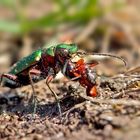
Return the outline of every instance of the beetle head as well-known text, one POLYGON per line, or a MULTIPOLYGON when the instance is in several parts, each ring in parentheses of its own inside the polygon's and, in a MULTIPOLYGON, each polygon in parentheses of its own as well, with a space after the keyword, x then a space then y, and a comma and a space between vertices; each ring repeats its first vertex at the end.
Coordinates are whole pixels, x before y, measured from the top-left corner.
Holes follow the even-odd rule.
POLYGON ((71 56, 76 53, 78 49, 77 45, 75 44, 68 44, 64 43, 62 44, 58 44, 55 48, 55 52, 54 50, 55 54, 55 56, 54 54, 56 61, 57 61, 61 63, 62 66, 67 60, 68 60, 73 57, 71 56))
POLYGON ((60 57, 67 58, 71 57, 73 54, 77 52, 78 48, 76 44, 67 44, 63 43, 65 44, 58 44, 55 49, 55 55, 60 57))

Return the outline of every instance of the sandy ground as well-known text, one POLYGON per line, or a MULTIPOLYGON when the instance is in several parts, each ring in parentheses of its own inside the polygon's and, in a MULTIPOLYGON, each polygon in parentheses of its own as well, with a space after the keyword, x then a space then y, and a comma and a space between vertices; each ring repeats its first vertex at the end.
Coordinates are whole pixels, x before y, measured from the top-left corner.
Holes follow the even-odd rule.
MULTIPOLYGON (((62 38, 72 37, 71 39, 78 44, 79 49, 83 49, 88 52, 99 53, 108 53, 123 57, 128 62, 128 66, 130 69, 137 67, 136 69, 128 72, 118 64, 114 68, 114 62, 109 64, 105 61, 100 64, 97 71, 100 76, 99 83, 97 87, 98 91, 97 97, 93 98, 86 96, 85 91, 78 83, 70 81, 68 82, 64 79, 55 80, 50 85, 52 89, 56 92, 59 97, 62 111, 62 116, 60 116, 56 102, 52 94, 43 81, 41 81, 35 85, 35 90, 37 94, 38 103, 37 104, 37 110, 35 114, 33 114, 33 108, 31 101, 32 90, 30 85, 25 87, 19 88, 15 90, 0 87, 0 140, 77 140, 140 140, 140 88, 139 90, 140 84, 139 79, 140 69, 139 65, 140 55, 140 23, 138 2, 137 0, 129 1, 129 5, 121 11, 117 11, 106 15, 101 19, 93 19, 88 24, 83 27, 79 26, 79 24, 71 27, 65 25, 63 31, 61 27, 54 31, 46 31, 40 32, 36 31, 27 35, 19 36, 15 36, 12 34, 1 33, 0 40, 0 73, 7 72, 10 66, 25 56, 31 54, 33 50, 37 49, 45 43, 52 43, 55 38, 57 41, 58 31, 62 34, 59 39, 62 38), (119 73, 123 74, 117 76, 115 76, 119 73), (136 5, 133 7, 133 2, 136 5), (106 66, 109 69, 105 69, 106 66), (118 71, 115 74, 114 71, 118 71)), ((36 8, 32 9, 27 10, 27 11, 31 17, 38 16, 41 14, 36 8)), ((6 9, 1 9, 1 13, 0 17, 11 17, 11 15, 2 15, 6 9)), ((44 10, 48 9, 42 3, 44 10)))
POLYGON ((58 110, 57 105, 51 93, 43 81, 42 81, 35 85, 35 89, 37 93, 38 104, 37 105, 37 112, 33 115, 33 109, 30 98, 31 94, 31 86, 24 87, 16 90, 10 90, 1 88, 0 107, 1 107, 0 124, 0 138, 5 140, 16 139, 29 140, 27 139, 38 140, 43 140, 47 139, 56 140, 54 139, 61 140, 65 139, 72 140, 74 139, 79 140, 85 140, 95 139, 100 140, 104 139, 127 140, 131 140, 133 139, 138 140, 140 136, 139 132, 140 126, 140 104, 138 100, 140 99, 139 90, 133 90, 129 91, 128 88, 117 86, 125 81, 119 78, 114 79, 108 79, 101 81, 100 86, 98 89, 99 92, 98 97, 94 98, 87 97, 83 88, 79 86, 73 82, 65 82, 61 80, 54 81, 51 85, 52 89, 59 95, 61 106, 62 112, 62 116, 60 119, 58 110))

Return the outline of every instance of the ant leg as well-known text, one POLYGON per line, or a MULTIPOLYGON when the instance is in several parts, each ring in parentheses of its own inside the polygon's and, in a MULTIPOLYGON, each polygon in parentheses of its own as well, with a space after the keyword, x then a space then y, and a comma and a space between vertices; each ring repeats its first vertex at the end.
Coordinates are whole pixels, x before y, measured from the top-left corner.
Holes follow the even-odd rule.
POLYGON ((90 68, 94 67, 99 64, 97 61, 94 61, 90 63, 86 63, 88 67, 89 66, 90 68))
POLYGON ((52 93, 54 96, 57 103, 58 109, 60 116, 61 119, 62 113, 59 99, 57 95, 51 88, 49 84, 52 80, 53 78, 53 76, 51 75, 47 77, 46 81, 46 85, 47 85, 49 89, 52 93))
POLYGON ((33 114, 37 113, 36 112, 37 106, 37 99, 35 90, 34 86, 34 82, 33 82, 31 74, 32 75, 39 75, 42 73, 40 71, 35 69, 31 69, 29 72, 29 77, 32 89, 33 93, 31 98, 33 107, 33 114))
POLYGON ((81 76, 78 76, 73 78, 69 79, 72 81, 79 80, 77 79, 81 78, 81 76))

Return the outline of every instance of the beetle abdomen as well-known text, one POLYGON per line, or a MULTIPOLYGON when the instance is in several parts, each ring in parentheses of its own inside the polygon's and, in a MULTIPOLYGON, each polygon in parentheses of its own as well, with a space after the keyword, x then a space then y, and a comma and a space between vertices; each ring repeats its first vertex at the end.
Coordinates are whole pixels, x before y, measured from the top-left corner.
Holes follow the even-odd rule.
POLYGON ((18 63, 15 63, 9 72, 9 74, 14 74, 15 75, 21 72, 35 64, 40 60, 42 54, 42 50, 40 49, 39 49, 35 51, 30 55, 26 57, 25 57, 17 62, 18 63))

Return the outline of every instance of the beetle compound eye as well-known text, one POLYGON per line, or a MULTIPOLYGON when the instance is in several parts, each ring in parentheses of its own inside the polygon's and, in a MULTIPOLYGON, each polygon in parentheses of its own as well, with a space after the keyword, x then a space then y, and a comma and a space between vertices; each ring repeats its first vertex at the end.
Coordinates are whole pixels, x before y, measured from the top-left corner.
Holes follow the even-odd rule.
POLYGON ((66 57, 69 53, 67 49, 64 49, 64 54, 66 57))
POLYGON ((70 54, 69 53, 67 49, 61 49, 61 51, 59 51, 59 55, 62 57, 66 57, 70 54))

